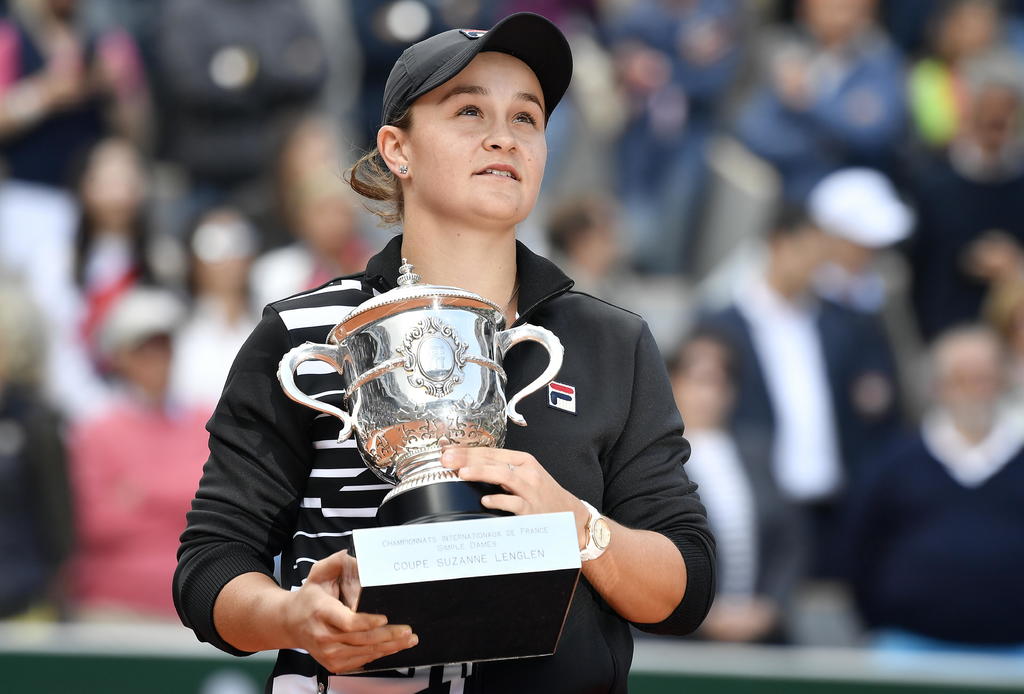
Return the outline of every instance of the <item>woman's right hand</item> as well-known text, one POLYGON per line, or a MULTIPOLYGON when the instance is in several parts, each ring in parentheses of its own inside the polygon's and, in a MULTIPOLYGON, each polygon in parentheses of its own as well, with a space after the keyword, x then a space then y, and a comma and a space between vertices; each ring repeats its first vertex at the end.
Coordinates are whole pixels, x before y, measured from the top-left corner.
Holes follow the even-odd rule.
POLYGON ((311 656, 332 673, 342 673, 354 671, 371 661, 414 646, 418 643, 418 638, 408 625, 388 625, 385 615, 355 612, 341 601, 341 588, 343 581, 355 572, 355 559, 346 551, 340 551, 313 564, 305 584, 286 602, 283 618, 285 629, 293 643, 309 652, 311 656))

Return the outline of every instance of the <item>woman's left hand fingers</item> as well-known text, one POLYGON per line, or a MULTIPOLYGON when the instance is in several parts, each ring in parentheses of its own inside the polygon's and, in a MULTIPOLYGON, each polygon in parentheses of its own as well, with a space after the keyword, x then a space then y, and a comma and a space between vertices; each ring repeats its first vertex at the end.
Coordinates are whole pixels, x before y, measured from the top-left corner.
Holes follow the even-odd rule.
POLYGON ((493 494, 481 498, 481 504, 487 509, 506 511, 516 515, 523 515, 527 510, 526 504, 522 497, 508 494, 493 494))
POLYGON ((481 448, 472 449, 447 449, 441 463, 456 471, 463 481, 482 482, 499 485, 511 492, 518 494, 525 492, 524 483, 531 481, 526 464, 515 455, 491 455, 487 449, 481 448), (451 451, 459 451, 456 453, 448 453, 451 451))
POLYGON ((530 454, 506 449, 487 447, 447 447, 442 454, 442 464, 446 467, 457 470, 467 467, 485 465, 509 467, 518 467, 532 463, 536 464, 536 460, 530 454))
POLYGON ((457 470, 460 480, 482 482, 499 485, 510 493, 492 495, 485 505, 489 508, 509 511, 518 515, 562 511, 574 511, 578 502, 574 496, 561 487, 531 454, 518 451, 486 447, 464 448, 446 448, 442 456, 442 464, 449 469, 457 470))

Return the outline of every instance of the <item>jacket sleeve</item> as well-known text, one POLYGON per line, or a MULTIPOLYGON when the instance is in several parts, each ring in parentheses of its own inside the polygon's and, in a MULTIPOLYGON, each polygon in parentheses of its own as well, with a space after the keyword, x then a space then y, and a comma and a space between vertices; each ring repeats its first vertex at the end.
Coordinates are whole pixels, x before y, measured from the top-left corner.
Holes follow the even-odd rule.
POLYGON ((316 412, 293 403, 283 392, 276 378, 277 363, 290 347, 287 331, 275 309, 267 308, 263 318, 239 352, 227 378, 225 389, 208 425, 210 453, 181 540, 173 583, 174 602, 183 623, 195 631, 198 638, 234 655, 246 655, 220 638, 213 623, 213 607, 220 590, 234 577, 251 571, 273 576, 273 559, 280 551, 294 520, 310 465, 311 453, 307 430, 316 412))
POLYGON ((696 493, 696 485, 689 480, 683 468, 691 449, 682 435, 682 423, 671 392, 665 367, 652 335, 644 323, 635 347, 632 378, 632 392, 625 424, 611 452, 605 483, 604 512, 624 526, 658 532, 671 540, 679 550, 686 565, 687 581, 684 597, 669 617, 659 623, 634 625, 646 632, 682 635, 694 631, 706 616, 714 596, 715 576, 714 540, 708 526, 706 513, 696 493))

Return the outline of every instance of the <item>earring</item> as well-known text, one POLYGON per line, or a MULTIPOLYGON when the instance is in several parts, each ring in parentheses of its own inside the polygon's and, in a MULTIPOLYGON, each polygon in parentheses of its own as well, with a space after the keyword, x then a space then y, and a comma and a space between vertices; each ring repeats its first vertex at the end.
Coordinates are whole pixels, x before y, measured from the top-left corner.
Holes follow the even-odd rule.
POLYGON ((407 174, 409 170, 407 165, 401 165, 398 170, 399 174, 403 175, 407 174))

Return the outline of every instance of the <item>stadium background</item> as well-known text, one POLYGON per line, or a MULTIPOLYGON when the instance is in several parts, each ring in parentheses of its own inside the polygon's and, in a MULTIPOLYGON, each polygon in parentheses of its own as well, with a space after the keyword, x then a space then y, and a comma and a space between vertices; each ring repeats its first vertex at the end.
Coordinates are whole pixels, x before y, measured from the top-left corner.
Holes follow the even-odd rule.
MULTIPOLYGON (((979 0, 593 0, 477 2, 456 0, 10 0, 0 3, 0 552, 0 691, 175 692, 242 694, 260 690, 269 656, 236 661, 200 644, 174 620, 169 588, 175 539, 202 463, 203 427, 233 355, 267 302, 355 270, 389 237, 340 181, 342 172, 372 141, 387 72, 405 45, 448 27, 482 28, 511 11, 536 10, 556 21, 571 41, 577 66, 569 94, 548 125, 549 159, 543 195, 519 237, 560 262, 581 289, 645 315, 669 363, 683 416, 694 435, 694 471, 718 523, 722 569, 719 608, 704 631, 689 639, 639 638, 632 685, 637 692, 846 691, 903 692, 1024 690, 1024 572, 1015 551, 1024 516, 987 518, 986 503, 964 491, 970 548, 950 541, 948 563, 972 562, 970 600, 930 565, 905 564, 917 614, 895 612, 876 564, 889 528, 867 527, 885 499, 869 472, 885 460, 897 467, 908 444, 940 418, 1014 433, 1024 400, 1024 164, 1020 112, 1024 83, 1024 2, 979 0), (799 325, 810 326, 823 299, 842 307, 838 334, 820 334, 819 373, 766 361, 758 378, 783 385, 798 402, 824 396, 829 412, 803 421, 838 464, 835 480, 810 493, 781 483, 777 450, 749 432, 780 436, 787 424, 774 390, 774 415, 747 411, 752 366, 722 320, 744 300, 743 288, 763 282, 793 300, 799 325), (748 453, 769 481, 731 479, 720 471, 748 453), (855 168, 830 194, 818 184, 855 168), (968 621, 950 605, 971 605, 968 621)), ((983 450, 962 450, 967 467, 979 460, 1004 498, 1023 498, 1021 438, 1011 433, 983 450)), ((903 520, 917 528, 934 520, 928 508, 903 520)))

